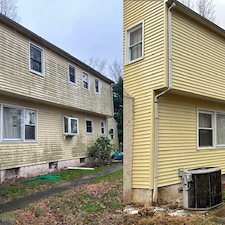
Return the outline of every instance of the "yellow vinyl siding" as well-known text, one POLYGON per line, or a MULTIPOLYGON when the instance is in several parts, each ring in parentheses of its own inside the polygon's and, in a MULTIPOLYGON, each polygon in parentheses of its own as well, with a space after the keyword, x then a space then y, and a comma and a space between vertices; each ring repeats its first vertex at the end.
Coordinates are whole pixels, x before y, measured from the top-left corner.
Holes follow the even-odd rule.
POLYGON ((17 95, 27 98, 31 98, 53 104, 61 105, 100 114, 112 116, 113 115, 112 104, 111 88, 110 84, 100 79, 101 93, 100 95, 94 93, 94 81, 95 77, 93 74, 89 74, 90 86, 90 91, 84 90, 82 87, 82 76, 83 68, 78 67, 74 63, 67 60, 57 54, 38 44, 37 46, 44 50, 44 71, 45 76, 39 76, 29 71, 29 44, 30 42, 35 45, 36 43, 22 36, 18 33, 5 26, 0 23, 0 50, 1 48, 0 57, 0 91, 17 95), (77 85, 69 84, 68 77, 68 64, 70 63, 76 67, 77 85))
POLYGON ((220 91, 225 89, 225 35, 222 37, 215 32, 203 26, 197 22, 176 12, 173 12, 172 26, 173 38, 173 42, 172 46, 173 50, 173 88, 178 90, 209 97, 225 100, 224 94, 220 91))
POLYGON ((159 151, 158 158, 159 156, 158 173, 158 183, 159 187, 170 185, 181 182, 181 180, 178 176, 178 168, 184 168, 185 170, 199 167, 210 166, 216 166, 221 167, 223 173, 225 173, 225 166, 224 162, 225 154, 225 148, 207 149, 197 150, 197 108, 211 110, 225 111, 225 106, 217 103, 184 97, 178 95, 174 95, 163 96, 160 100, 159 107, 159 151))
POLYGON ((0 164, 1 169, 4 169, 23 166, 55 161, 72 159, 78 157, 82 157, 87 156, 87 147, 93 144, 96 139, 101 136, 100 131, 100 121, 107 119, 104 117, 90 114, 82 112, 63 109, 42 104, 37 104, 19 100, 14 100, 0 96, 0 103, 10 104, 16 106, 31 108, 37 110, 37 127, 38 133, 37 138, 37 142, 18 142, 0 142, 1 155, 0 164), (63 116, 65 115, 78 118, 79 124, 79 134, 70 138, 64 139, 63 132, 63 116), (93 122, 93 134, 86 134, 85 118, 91 118, 93 122))
MULTIPOLYGON (((152 179, 151 175, 152 169, 151 161, 152 151, 152 124, 155 120, 152 120, 152 115, 153 93, 152 88, 163 88, 166 83, 165 73, 167 73, 167 63, 165 62, 166 54, 166 18, 165 3, 158 1, 146 1, 124 0, 124 30, 141 21, 144 21, 144 46, 143 59, 133 63, 128 64, 124 66, 124 86, 134 98, 134 111, 133 138, 132 185, 133 188, 152 188, 152 179)), ((124 33, 124 62, 125 60, 126 42, 125 38, 127 33, 124 33)), ((124 115, 124 122, 126 125, 126 115, 124 115)), ((126 139, 126 134, 123 141, 131 141, 126 139)))

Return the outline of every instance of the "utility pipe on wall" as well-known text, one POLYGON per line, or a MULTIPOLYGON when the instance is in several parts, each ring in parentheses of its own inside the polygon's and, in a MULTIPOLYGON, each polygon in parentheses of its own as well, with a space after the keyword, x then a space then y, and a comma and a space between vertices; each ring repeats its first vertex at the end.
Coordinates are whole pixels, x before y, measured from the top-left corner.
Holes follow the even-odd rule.
POLYGON ((168 68, 168 88, 155 96, 155 107, 154 126, 154 170, 154 181, 153 186, 154 184, 153 191, 153 202, 157 202, 158 196, 158 150, 158 105, 158 101, 159 97, 170 91, 172 88, 172 11, 171 13, 172 9, 176 6, 176 3, 174 1, 173 3, 168 9, 168 68))

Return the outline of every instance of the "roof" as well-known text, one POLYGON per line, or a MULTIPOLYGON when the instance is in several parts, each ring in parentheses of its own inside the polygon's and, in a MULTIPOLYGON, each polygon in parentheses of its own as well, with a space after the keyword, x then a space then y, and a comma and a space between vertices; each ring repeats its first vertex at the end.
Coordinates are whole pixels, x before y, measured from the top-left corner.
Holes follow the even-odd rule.
POLYGON ((29 30, 16 22, 12 20, 0 13, 0 23, 1 23, 13 30, 19 33, 30 40, 31 40, 44 47, 52 51, 71 62, 79 66, 85 70, 86 72, 90 72, 91 73, 100 79, 101 79, 107 82, 108 83, 113 83, 115 82, 111 80, 92 68, 76 58, 65 51, 56 46, 29 30))
POLYGON ((174 9, 173 7, 173 10, 177 10, 183 14, 197 21, 202 25, 210 29, 224 37, 225 37, 225 30, 217 25, 211 21, 203 17, 194 11, 184 5, 178 1, 176 0, 167 0, 166 2, 169 8, 174 2, 176 5, 174 9))

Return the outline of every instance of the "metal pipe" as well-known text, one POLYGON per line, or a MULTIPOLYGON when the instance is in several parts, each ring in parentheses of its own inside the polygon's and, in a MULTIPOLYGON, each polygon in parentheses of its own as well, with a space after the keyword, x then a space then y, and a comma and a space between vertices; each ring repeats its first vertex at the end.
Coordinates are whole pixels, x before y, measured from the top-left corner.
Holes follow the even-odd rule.
POLYGON ((174 1, 173 3, 168 9, 168 57, 168 67, 169 65, 168 72, 168 88, 155 96, 155 105, 154 128, 154 172, 154 181, 153 186, 154 184, 153 191, 153 202, 157 202, 158 198, 158 152, 158 118, 159 120, 158 111, 158 101, 159 97, 165 94, 171 90, 172 88, 172 22, 171 24, 172 18, 172 7, 173 9, 176 5, 176 3, 174 1))

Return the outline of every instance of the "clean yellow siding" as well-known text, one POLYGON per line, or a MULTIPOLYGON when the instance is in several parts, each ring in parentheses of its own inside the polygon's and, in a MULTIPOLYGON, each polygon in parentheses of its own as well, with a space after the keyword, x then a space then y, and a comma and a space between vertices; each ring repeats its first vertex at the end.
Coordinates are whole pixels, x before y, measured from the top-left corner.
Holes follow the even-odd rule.
MULTIPOLYGON (((151 179, 151 159, 152 154, 151 150, 152 146, 152 128, 151 126, 154 121, 152 121, 152 110, 153 94, 152 89, 164 88, 166 82, 165 73, 167 73, 167 63, 165 63, 166 51, 166 31, 165 27, 166 21, 165 3, 158 1, 148 1, 124 0, 124 30, 137 23, 143 20, 144 22, 144 58, 141 60, 124 66, 124 86, 134 98, 134 106, 133 157, 132 188, 151 188, 152 184, 151 179)), ((124 32, 124 60, 125 58, 125 34, 124 32)), ((131 140, 126 140, 126 135, 124 135, 124 142, 128 142, 131 140)), ((126 125, 126 115, 124 115, 124 122, 126 125)))
POLYGON ((184 97, 177 95, 167 95, 160 98, 159 109, 159 138, 158 183, 159 187, 182 182, 178 175, 178 169, 180 168, 189 169, 206 166, 217 166, 221 167, 223 173, 225 173, 225 166, 224 162, 225 154, 225 149, 223 148, 204 150, 197 150, 197 108, 212 110, 225 111, 225 106, 217 103, 184 97))
POLYGON ((215 32, 203 26, 196 21, 193 21, 189 18, 183 16, 175 11, 173 14, 172 24, 173 40, 172 49, 173 47, 173 89, 209 97, 225 100, 223 90, 225 90, 225 36, 220 36, 215 32))
POLYGON ((100 131, 100 121, 106 119, 105 117, 81 112, 63 109, 42 104, 37 104, 19 100, 14 100, 0 96, 0 104, 3 103, 35 109, 37 110, 38 130, 38 138, 37 142, 0 142, 1 157, 0 158, 0 168, 4 169, 23 166, 55 161, 72 159, 76 157, 82 157, 87 156, 87 147, 93 144, 97 138, 101 136, 100 131), (79 121, 79 135, 75 136, 72 138, 64 139, 63 132, 63 117, 64 115, 76 117, 79 121), (86 134, 85 118, 91 118, 93 122, 93 134, 86 134))
POLYGON ((110 84, 100 79, 101 93, 100 95, 94 93, 94 75, 89 73, 90 83, 90 92, 82 88, 82 75, 83 69, 77 66, 41 45, 36 45, 44 49, 44 58, 45 76, 43 77, 35 74, 29 71, 29 45, 30 41, 34 44, 32 41, 24 37, 18 33, 1 24, 0 25, 0 84, 0 91, 35 99, 41 101, 49 102, 52 104, 56 104, 96 113, 111 116, 113 115, 111 89, 110 84), (77 85, 74 85, 68 82, 68 62, 76 67, 77 75, 77 85))

